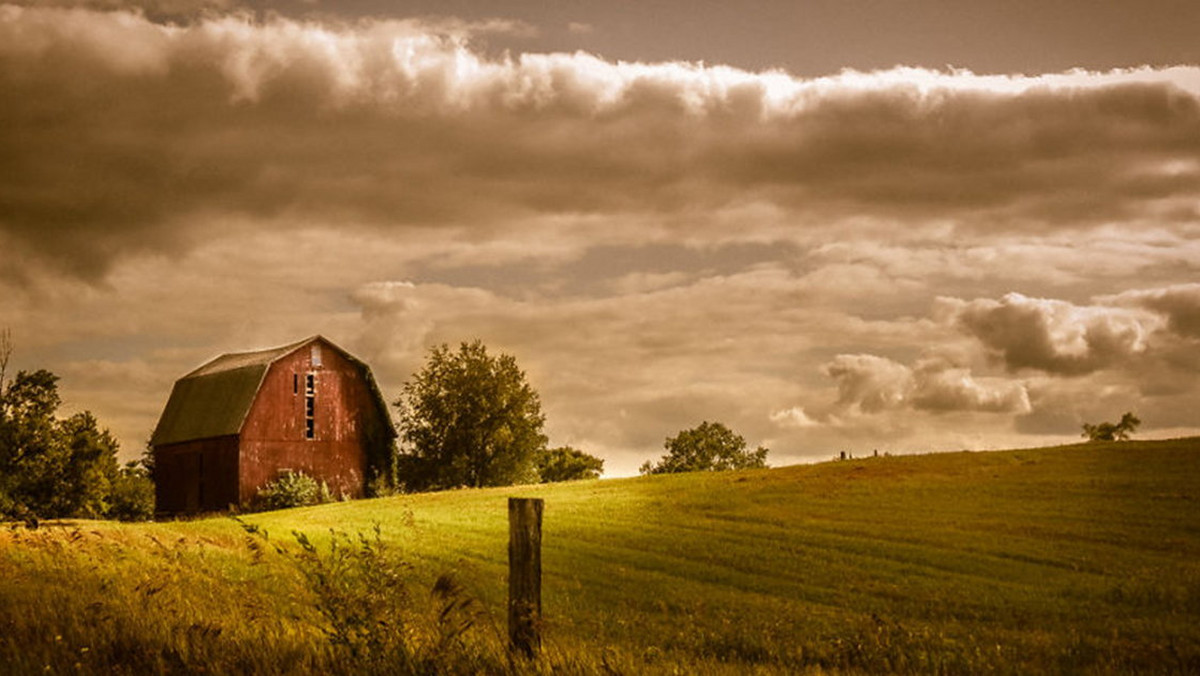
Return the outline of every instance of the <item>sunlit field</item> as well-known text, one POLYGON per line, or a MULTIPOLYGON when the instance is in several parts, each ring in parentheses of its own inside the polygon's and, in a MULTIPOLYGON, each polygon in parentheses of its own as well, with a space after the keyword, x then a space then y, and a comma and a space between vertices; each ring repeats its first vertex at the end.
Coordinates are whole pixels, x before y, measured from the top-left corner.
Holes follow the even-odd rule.
POLYGON ((140 525, 93 522, 7 526, 0 535, 0 668, 9 673, 308 673, 1200 673, 1200 438, 1007 451, 868 458, 745 472, 687 474, 406 496, 259 514, 140 525), (544 497, 544 652, 534 663, 510 658, 504 648, 508 496, 544 497))

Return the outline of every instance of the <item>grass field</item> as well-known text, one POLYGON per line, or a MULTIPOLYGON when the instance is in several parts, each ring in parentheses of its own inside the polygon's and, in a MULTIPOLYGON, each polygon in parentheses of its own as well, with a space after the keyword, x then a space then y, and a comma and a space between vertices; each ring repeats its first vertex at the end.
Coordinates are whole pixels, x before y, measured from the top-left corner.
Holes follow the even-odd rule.
POLYGON ((872 458, 747 472, 691 474, 415 495, 250 515, 243 522, 268 534, 266 540, 228 517, 136 525, 84 521, 30 530, 14 525, 0 534, 0 667, 11 673, 197 673, 389 672, 398 653, 418 652, 411 671, 599 673, 1200 673, 1200 438, 991 452, 872 458), (545 658, 536 663, 509 662, 503 649, 507 530, 506 497, 544 497, 545 658), (371 629, 336 631, 337 612, 389 607, 388 600, 328 584, 330 580, 369 578, 390 571, 403 578, 404 613, 389 624, 413 650, 386 643, 371 629), (432 597, 427 590, 441 572, 451 572, 466 592, 432 597), (304 551, 291 531, 305 532, 316 551, 304 551))

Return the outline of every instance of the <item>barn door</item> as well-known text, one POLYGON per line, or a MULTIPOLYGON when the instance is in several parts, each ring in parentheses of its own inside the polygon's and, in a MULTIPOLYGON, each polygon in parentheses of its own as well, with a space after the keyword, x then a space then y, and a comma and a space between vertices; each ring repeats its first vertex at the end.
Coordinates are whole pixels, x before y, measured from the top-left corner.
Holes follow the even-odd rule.
POLYGON ((201 511, 204 505, 204 464, 202 451, 194 451, 185 454, 182 459, 183 511, 187 513, 196 513, 201 511))

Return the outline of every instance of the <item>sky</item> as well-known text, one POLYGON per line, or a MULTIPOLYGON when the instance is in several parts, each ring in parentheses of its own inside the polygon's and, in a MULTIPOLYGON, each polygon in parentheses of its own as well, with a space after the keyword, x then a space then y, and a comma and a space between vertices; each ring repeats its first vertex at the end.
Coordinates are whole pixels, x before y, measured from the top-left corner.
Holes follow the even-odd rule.
POLYGON ((89 409, 120 439, 125 459, 141 455, 175 379, 221 353, 279 346, 320 333, 368 363, 390 401, 436 345, 476 340, 515 358, 541 396, 550 445, 571 445, 605 459, 608 476, 628 475, 663 453, 664 439, 704 421, 723 422, 780 466, 852 454, 977 450, 1074 442, 1083 422, 1117 421, 1126 410, 1142 418, 1141 439, 1200 434, 1200 46, 1200 4, 1186 0, 1133 2, 761 1, 747 3, 567 0, 478 2, 87 0, 0 4, 0 327, 12 331, 12 370, 46 368, 58 374, 67 412, 89 409))

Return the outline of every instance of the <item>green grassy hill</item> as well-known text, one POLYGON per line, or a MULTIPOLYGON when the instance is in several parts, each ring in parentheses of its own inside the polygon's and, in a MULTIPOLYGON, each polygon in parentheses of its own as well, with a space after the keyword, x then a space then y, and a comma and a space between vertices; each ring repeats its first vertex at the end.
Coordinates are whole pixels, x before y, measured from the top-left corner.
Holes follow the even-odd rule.
POLYGON ((466 669, 504 670, 503 635, 508 496, 542 497, 546 500, 543 549, 546 661, 518 670, 582 672, 940 673, 1200 673, 1200 438, 1006 451, 875 458, 744 472, 678 475, 415 495, 253 515, 244 520, 270 534, 264 541, 227 518, 140 525, 85 522, 31 532, 14 526, 0 536, 0 661, 19 673, 49 665, 52 671, 104 672, 115 663, 139 671, 191 671, 200 663, 214 672, 303 672, 345 660, 351 647, 327 640, 328 618, 320 613, 313 568, 290 532, 301 530, 312 540, 327 572, 353 577, 357 535, 379 529, 382 545, 409 563, 410 605, 429 622, 412 621, 413 643, 436 634, 438 602, 428 601, 427 587, 440 572, 452 572, 483 613, 459 639, 473 660, 466 669), (350 540, 334 537, 343 559, 328 555, 332 530, 352 534, 350 540))

